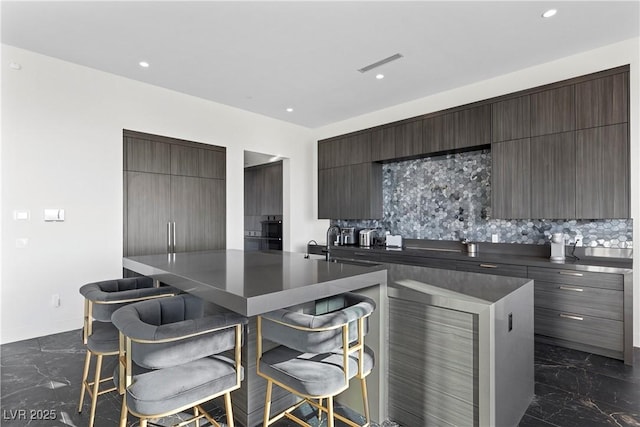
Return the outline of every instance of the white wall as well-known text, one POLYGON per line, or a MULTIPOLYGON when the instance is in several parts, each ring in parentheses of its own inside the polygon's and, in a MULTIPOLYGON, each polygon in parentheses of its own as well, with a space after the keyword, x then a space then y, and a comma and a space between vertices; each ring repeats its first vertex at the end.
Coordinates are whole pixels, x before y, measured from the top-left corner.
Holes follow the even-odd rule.
MULTIPOLYGON (((623 65, 630 64, 631 122, 630 126, 631 142, 631 215, 635 221, 633 241, 637 247, 640 243, 640 169, 632 166, 640 164, 640 78, 640 37, 629 40, 512 73, 420 99, 323 127, 314 131, 314 139, 318 140, 390 122, 490 98, 501 95, 623 65)), ((640 267, 634 270, 634 346, 640 346, 640 267)), ((640 252, 636 248, 634 255, 634 265, 640 265, 640 252)), ((324 240, 323 233, 317 233, 314 238, 324 240)), ((317 180, 317 173, 313 180, 317 180)))
POLYGON ((243 150, 280 154, 288 158, 284 167, 285 195, 285 250, 304 250, 308 235, 316 228, 313 175, 315 146, 309 129, 116 76, 12 47, 2 45, 2 119, 1 174, 2 178, 1 341, 8 342, 82 327, 82 301, 77 290, 83 283, 121 276, 123 203, 122 180, 122 128, 227 147, 227 244, 229 248, 243 248, 243 150), (43 208, 65 208, 66 220, 61 223, 44 223, 43 208), (30 221, 15 221, 12 216, 15 209, 25 209, 31 212, 30 221), (53 294, 60 294, 61 306, 55 309, 50 302, 53 294), (18 238, 28 238, 28 246, 18 250, 15 243, 18 238), (10 61, 22 64, 20 72, 7 68, 10 61))
MULTIPOLYGON (((1 212, 0 284, 1 342, 7 342, 81 327, 81 299, 77 291, 80 284, 120 275, 122 253, 122 128, 218 145, 227 147, 227 242, 229 248, 243 248, 243 150, 279 154, 288 158, 284 163, 284 182, 285 250, 303 251, 309 238, 324 242, 327 221, 316 220, 317 200, 317 152, 314 141, 336 135, 626 64, 631 64, 631 117, 638 118, 640 111, 640 38, 631 40, 470 85, 320 128, 313 131, 261 116, 104 73, 8 46, 2 45, 2 77, 1 212), (67 217, 65 223, 43 223, 42 211, 45 207, 65 208, 67 217), (30 209, 32 219, 22 222, 13 220, 14 209, 30 209), (61 296, 62 306, 54 309, 50 302, 53 293, 61 296), (29 238, 28 247, 16 249, 17 238, 29 238), (5 67, 10 61, 22 64, 22 70, 16 71, 5 67)), ((636 346, 640 346, 640 273, 637 268, 634 277, 634 337, 636 346)), ((640 218, 640 170, 632 168, 632 218, 640 218)), ((640 128, 637 120, 631 120, 631 164, 640 164, 640 128)), ((640 243, 640 226, 635 226, 634 241, 640 243)))

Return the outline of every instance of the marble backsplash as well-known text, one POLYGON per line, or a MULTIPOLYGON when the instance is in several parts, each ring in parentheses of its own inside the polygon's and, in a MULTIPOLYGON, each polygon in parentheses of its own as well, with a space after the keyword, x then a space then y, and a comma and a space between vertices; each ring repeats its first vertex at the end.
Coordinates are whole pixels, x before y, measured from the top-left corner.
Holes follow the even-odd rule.
POLYGON ((372 228, 401 235, 405 238, 437 240, 460 240, 465 238, 478 242, 490 242, 496 234, 499 243, 546 244, 551 233, 563 232, 568 244, 572 244, 577 236, 581 241, 580 246, 622 248, 632 248, 632 219, 582 220, 543 219, 513 220, 491 219, 491 150, 476 151, 391 163, 383 165, 383 218, 379 220, 335 220, 331 222, 341 227, 372 228))

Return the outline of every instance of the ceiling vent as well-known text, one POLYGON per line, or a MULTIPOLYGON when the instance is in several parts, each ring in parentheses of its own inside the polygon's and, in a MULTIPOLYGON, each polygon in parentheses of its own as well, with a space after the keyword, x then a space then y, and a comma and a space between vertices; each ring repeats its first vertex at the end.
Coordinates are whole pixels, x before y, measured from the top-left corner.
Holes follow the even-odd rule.
POLYGON ((381 66, 390 62, 394 61, 403 57, 404 56, 396 52, 396 54, 366 66, 358 70, 359 72, 364 73, 381 66))

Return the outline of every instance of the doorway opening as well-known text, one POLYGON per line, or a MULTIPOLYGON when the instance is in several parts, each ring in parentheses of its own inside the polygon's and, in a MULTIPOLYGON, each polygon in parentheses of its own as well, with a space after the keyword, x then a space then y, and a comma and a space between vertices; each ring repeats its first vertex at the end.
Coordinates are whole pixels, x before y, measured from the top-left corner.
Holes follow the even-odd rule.
POLYGON ((244 151, 244 251, 259 250, 283 250, 283 157, 277 155, 244 151))

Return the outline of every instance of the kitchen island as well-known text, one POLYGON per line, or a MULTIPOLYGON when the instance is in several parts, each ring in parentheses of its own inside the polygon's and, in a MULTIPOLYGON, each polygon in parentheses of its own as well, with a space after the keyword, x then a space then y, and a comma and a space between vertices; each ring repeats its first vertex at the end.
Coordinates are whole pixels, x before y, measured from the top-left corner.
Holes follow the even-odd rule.
MULTIPOLYGON (((256 374, 256 349, 255 316, 277 309, 295 306, 306 309, 309 303, 346 292, 356 292, 364 294, 376 300, 377 308, 369 321, 370 329, 366 342, 376 353, 376 362, 374 370, 368 378, 371 415, 374 420, 386 420, 386 397, 383 393, 386 368, 385 338, 386 334, 386 288, 387 274, 384 266, 378 264, 328 263, 323 260, 305 258, 304 254, 276 251, 261 251, 220 250, 210 251, 139 256, 123 258, 123 267, 195 295, 211 303, 211 310, 230 310, 250 318, 242 354, 245 375, 241 388, 232 394, 234 416, 238 422, 247 427, 260 425, 262 421, 266 382, 256 374)), ((272 412, 291 406, 292 396, 277 388, 273 392, 272 412)), ((354 406, 354 410, 360 410, 360 406, 354 406)))
POLYGON ((526 279, 395 264, 384 264, 388 271, 389 323, 388 415, 403 426, 426 425, 517 426, 534 396, 534 375, 533 280, 526 279))
MULTIPOLYGON (((248 252, 228 250, 131 257, 123 260, 124 267, 197 295, 214 304, 250 317, 243 353, 245 376, 242 386, 233 396, 234 410, 238 421, 247 427, 261 424, 265 388, 263 379, 256 375, 255 316, 278 308, 297 306, 304 310, 307 303, 349 291, 366 294, 377 302, 377 309, 371 318, 367 344, 375 350, 377 366, 367 381, 373 420, 396 419, 403 426, 425 425, 516 426, 533 396, 533 280, 395 264, 350 261, 328 262, 319 256, 284 252, 248 252)), ((360 387, 352 387, 337 399, 357 411, 361 410, 360 387)), ((283 407, 290 402, 287 395, 279 394, 274 401, 283 407)))

